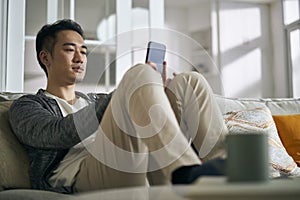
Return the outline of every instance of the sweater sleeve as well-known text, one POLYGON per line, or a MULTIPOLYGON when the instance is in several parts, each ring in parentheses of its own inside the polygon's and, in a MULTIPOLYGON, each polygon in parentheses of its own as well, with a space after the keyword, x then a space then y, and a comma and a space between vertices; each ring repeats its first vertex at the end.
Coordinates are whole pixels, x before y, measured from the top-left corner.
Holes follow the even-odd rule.
MULTIPOLYGON (((94 96, 94 98, 96 110, 96 114, 99 121, 101 121, 107 107, 112 97, 113 93, 112 91, 111 93, 107 94, 101 93, 92 95, 94 96)), ((90 97, 90 94, 89 95, 90 97)))
POLYGON ((21 143, 37 148, 48 149, 68 149, 87 137, 96 131, 99 125, 99 121, 95 107, 95 103, 90 104, 76 113, 70 114, 65 117, 61 116, 60 110, 54 110, 59 109, 58 106, 49 106, 49 103, 44 103, 33 97, 35 96, 24 96, 15 101, 11 106, 9 113, 9 118, 11 126, 15 134, 21 143))

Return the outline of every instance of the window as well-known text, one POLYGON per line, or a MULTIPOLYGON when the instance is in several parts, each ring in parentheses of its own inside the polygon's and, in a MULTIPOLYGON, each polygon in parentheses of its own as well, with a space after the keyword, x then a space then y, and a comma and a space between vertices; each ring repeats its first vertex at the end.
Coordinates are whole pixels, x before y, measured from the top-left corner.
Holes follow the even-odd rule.
POLYGON ((220 1, 219 6, 219 44, 220 69, 222 77, 222 84, 224 91, 224 95, 230 97, 260 97, 269 96, 270 86, 271 88, 272 78, 270 73, 265 73, 271 69, 269 56, 271 49, 269 40, 270 34, 268 27, 269 19, 269 7, 263 4, 249 3, 229 1, 220 1))
POLYGON ((40 88, 46 86, 46 78, 44 73, 38 64, 35 53, 35 36, 42 25, 56 21, 57 19, 68 18, 76 20, 84 29, 86 36, 86 41, 89 53, 88 56, 86 77, 82 83, 76 85, 78 90, 85 92, 90 91, 98 92, 99 90, 104 91, 109 91, 115 84, 115 69, 116 69, 114 60, 116 55, 115 41, 109 42, 108 34, 111 35, 115 35, 115 20, 109 17, 116 14, 116 1, 104 0, 99 1, 95 0, 87 0, 83 1, 79 0, 27 0, 26 3, 25 54, 24 73, 24 92, 35 92, 40 88), (108 20, 112 26, 108 26, 108 20))
POLYGON ((296 29, 289 31, 289 37, 288 35, 289 41, 289 49, 290 47, 289 56, 290 64, 292 75, 292 81, 293 93, 293 97, 300 97, 300 27, 299 25, 296 29))
POLYGON ((298 20, 299 20, 300 10, 299 0, 285 0, 283 1, 284 17, 284 21, 285 25, 291 24, 292 23, 298 20))
MULTIPOLYGON (((6 14, 7 1, 6 2, 5 0, 0 2, 0 13, 3 13, 1 14, 0 15, 0 48, 2 49, 6 49, 6 43, 5 41, 7 40, 6 33, 7 22, 6 20, 7 12, 6 14)), ((6 51, 1 51, 0 58, 0 91, 6 90, 5 89, 5 85, 6 79, 5 74, 6 76, 6 68, 4 67, 6 64, 6 51)))
POLYGON ((163 1, 151 0, 42 0, 16 0, 12 1, 4 0, 0 3, 0 12, 1 30, 7 30, 7 33, 1 31, 0 37, 1 41, 1 48, 7 50, 1 51, 1 59, 0 70, 1 74, 0 87, 1 91, 20 92, 25 92, 34 93, 38 89, 46 86, 46 78, 36 59, 35 46, 35 38, 38 31, 42 25, 56 21, 57 19, 68 18, 74 19, 81 24, 84 29, 87 36, 86 42, 89 50, 88 59, 88 69, 85 80, 81 84, 77 84, 77 89, 86 92, 109 91, 113 89, 128 68, 133 64, 133 55, 132 51, 136 46, 132 40, 121 40, 118 35, 122 35, 125 31, 131 33, 135 26, 139 27, 143 24, 148 28, 155 24, 155 25, 164 23, 163 13, 164 9, 163 1), (142 15, 136 20, 138 12, 134 14, 132 10, 143 11, 142 15), (127 56, 123 56, 123 51, 130 52, 127 56), (142 24, 141 21, 148 22, 142 24))
POLYGON ((300 21, 299 17, 300 13, 300 1, 298 0, 283 0, 283 8, 285 28, 286 30, 288 59, 289 71, 289 76, 290 84, 289 82, 290 88, 290 93, 289 91, 291 97, 300 97, 300 21))

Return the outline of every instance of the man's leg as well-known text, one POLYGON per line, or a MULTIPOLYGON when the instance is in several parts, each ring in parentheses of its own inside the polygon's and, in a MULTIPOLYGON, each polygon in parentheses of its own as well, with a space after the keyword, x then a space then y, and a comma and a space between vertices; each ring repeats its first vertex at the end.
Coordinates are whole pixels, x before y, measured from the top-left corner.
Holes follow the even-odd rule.
MULTIPOLYGON (((188 183, 193 181, 199 175, 220 175, 224 173, 224 161, 219 159, 211 160, 215 158, 224 158, 226 155, 224 142, 224 138, 228 131, 213 95, 212 91, 206 80, 199 73, 193 72, 178 74, 170 83, 166 89, 166 93, 168 97, 178 122, 182 131, 186 136, 187 139, 193 141, 193 146, 200 159, 206 163, 207 161, 212 160, 204 166, 188 166, 177 170, 177 174, 173 178, 174 183, 188 183)), ((166 180, 164 176, 155 176, 160 173, 156 171, 156 174, 150 173, 148 176, 155 178, 156 183, 162 183, 166 180)))
POLYGON ((209 85, 203 76, 196 72, 186 72, 178 75, 171 81, 166 90, 166 92, 182 131, 188 139, 191 138, 201 160, 205 162, 206 161, 218 157, 224 157, 226 153, 225 151, 224 138, 228 131, 218 106, 214 98, 213 93, 209 85))
MULTIPOLYGON (((83 160, 80 166, 80 169, 76 177, 75 182, 73 187, 76 192, 82 192, 94 190, 114 188, 127 187, 142 186, 147 184, 146 175, 143 171, 138 173, 123 169, 123 165, 128 167, 130 164, 134 169, 134 162, 130 159, 126 159, 128 155, 126 152, 147 152, 145 145, 139 145, 140 141, 135 140, 133 137, 125 133, 119 128, 118 123, 114 120, 114 116, 112 112, 112 103, 109 104, 105 112, 100 125, 97 131, 96 139, 93 146, 86 147, 90 154, 83 160), (126 154, 123 157, 122 154, 126 154)), ((121 97, 118 95, 113 95, 113 99, 121 97)), ((144 165, 147 166, 147 160, 144 160, 144 165)))
POLYGON ((125 75, 114 94, 101 122, 93 149, 90 149, 91 155, 85 159, 77 176, 74 187, 78 191, 115 187, 145 185, 145 177, 147 172, 162 169, 163 174, 170 180, 172 172, 179 167, 189 165, 200 164, 200 160, 191 148, 189 142, 182 133, 179 126, 171 106, 162 86, 160 74, 147 65, 138 65, 129 70, 125 75), (155 164, 148 162, 149 154, 156 160, 155 164))

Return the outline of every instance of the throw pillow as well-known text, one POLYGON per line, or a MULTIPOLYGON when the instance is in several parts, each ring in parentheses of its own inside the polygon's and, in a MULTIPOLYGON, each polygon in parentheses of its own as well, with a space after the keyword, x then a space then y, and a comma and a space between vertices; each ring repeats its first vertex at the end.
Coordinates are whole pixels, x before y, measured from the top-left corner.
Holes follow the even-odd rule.
POLYGON ((229 112, 224 115, 224 119, 227 126, 229 130, 229 134, 259 134, 268 134, 269 151, 270 173, 270 177, 277 177, 281 175, 296 176, 300 176, 300 169, 289 154, 286 151, 280 139, 273 119, 270 110, 266 107, 262 107, 260 108, 229 112))
POLYGON ((296 114, 298 115, 289 115, 277 116, 273 116, 278 132, 283 144, 289 154, 294 160, 297 164, 299 167, 300 165, 300 118, 300 114, 296 114))
POLYGON ((17 188, 30 188, 29 175, 29 160, 25 150, 19 142, 13 133, 10 126, 8 119, 8 110, 12 102, 13 101, 6 101, 4 102, 0 102, 0 125, 1 123, 0 130, 0 191, 4 189, 17 188))

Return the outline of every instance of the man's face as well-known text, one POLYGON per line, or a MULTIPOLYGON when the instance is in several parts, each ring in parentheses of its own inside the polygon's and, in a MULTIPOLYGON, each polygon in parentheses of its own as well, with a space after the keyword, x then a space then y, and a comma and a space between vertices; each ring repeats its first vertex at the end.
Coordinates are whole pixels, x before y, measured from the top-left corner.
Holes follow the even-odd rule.
POLYGON ((87 54, 87 49, 84 44, 84 40, 81 35, 74 31, 70 30, 65 30, 57 33, 57 40, 54 46, 52 56, 48 56, 50 62, 47 68, 48 72, 48 80, 53 81, 61 86, 73 84, 76 82, 80 81, 84 78, 86 71, 87 54))

